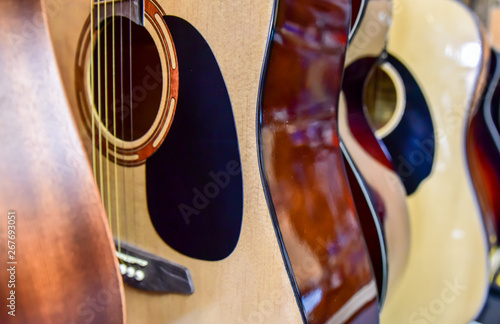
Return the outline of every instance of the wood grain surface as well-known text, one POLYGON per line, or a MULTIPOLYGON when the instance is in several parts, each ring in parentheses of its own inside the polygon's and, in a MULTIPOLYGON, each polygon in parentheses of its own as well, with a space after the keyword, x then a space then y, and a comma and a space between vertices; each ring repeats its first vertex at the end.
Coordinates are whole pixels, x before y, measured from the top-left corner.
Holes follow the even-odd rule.
MULTIPOLYGON (((216 262, 201 261, 189 258, 173 250, 162 241, 153 228, 148 214, 145 184, 145 166, 118 169, 126 180, 118 186, 127 186, 130 197, 121 197, 132 212, 123 217, 121 230, 123 240, 190 269, 194 281, 195 293, 190 296, 153 294, 126 287, 127 322, 134 324, 149 323, 301 323, 301 317, 284 264, 264 196, 258 167, 256 142, 255 117, 258 86, 273 5, 272 0, 250 1, 204 1, 200 0, 166 1, 157 1, 167 14, 177 16, 186 20, 202 34, 212 49, 222 71, 233 107, 242 163, 244 200, 243 221, 239 242, 233 253, 226 259, 216 262)), ((78 113, 75 88, 75 59, 79 37, 90 10, 90 2, 85 0, 59 2, 59 10, 50 18, 50 26, 65 86, 76 117, 78 113)), ((80 132, 86 134, 83 122, 79 121, 80 132)), ((47 0, 47 7, 51 3, 57 4, 58 0, 47 0)), ((90 141, 87 137, 86 148, 90 151, 90 141)))
POLYGON ((39 0, 8 0, 0 2, 0 106, 0 146, 2 150, 0 166, 0 206, 2 218, 0 222, 0 252, 2 263, 0 295, 4 303, 14 290, 16 301, 15 317, 7 314, 8 308, 2 307, 0 323, 39 323, 43 324, 62 323, 124 323, 123 290, 110 233, 96 186, 79 137, 65 96, 48 32, 45 13, 39 0), (7 285, 12 279, 11 273, 5 270, 12 265, 7 265, 7 211, 14 211, 16 216, 15 259, 15 288, 7 285))

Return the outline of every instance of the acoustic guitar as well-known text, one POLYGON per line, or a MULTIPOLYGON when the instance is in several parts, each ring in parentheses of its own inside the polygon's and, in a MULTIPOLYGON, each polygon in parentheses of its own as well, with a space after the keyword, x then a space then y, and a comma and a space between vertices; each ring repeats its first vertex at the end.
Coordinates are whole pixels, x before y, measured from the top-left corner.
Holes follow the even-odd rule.
MULTIPOLYGON (((476 190, 483 215, 485 219, 486 226, 489 236, 491 260, 491 267, 492 273, 496 274, 500 269, 500 253, 498 250, 498 236, 500 232, 500 204, 498 197, 500 190, 500 134, 497 127, 498 113, 500 105, 500 66, 499 64, 500 54, 492 49, 489 65, 489 71, 487 81, 487 86, 476 109, 471 114, 468 132, 467 155, 471 169, 472 179, 476 190)), ((492 283, 492 288, 498 290, 500 286, 498 280, 494 279, 492 283)))
MULTIPOLYGON (((500 201, 496 198, 500 192, 500 136, 495 124, 495 115, 494 110, 499 106, 498 98, 499 94, 498 83, 500 79, 500 68, 498 65, 499 54, 492 49, 490 58, 488 74, 485 90, 476 108, 471 113, 468 131, 467 142, 467 155, 473 181, 489 235, 489 242, 492 248, 498 245, 498 241, 497 237, 500 232, 500 201)), ((496 272, 496 268, 491 270, 496 272)))
MULTIPOLYGON (((394 169, 384 143, 376 138, 365 113, 364 92, 366 84, 374 69, 378 59, 384 50, 392 13, 392 1, 375 1, 368 1, 363 18, 353 31, 347 51, 346 58, 346 65, 339 109, 339 129, 341 138, 354 162, 358 166, 360 174, 366 180, 368 200, 374 201, 376 211, 382 225, 383 242, 386 246, 388 267, 385 282, 386 289, 380 296, 390 298, 390 294, 405 269, 409 251, 410 233, 405 189, 394 169)), ((362 197, 355 202, 363 201, 362 197)), ((358 207, 358 214, 362 215, 358 207)))
POLYGON ((302 319, 266 206, 259 173, 255 135, 255 110, 259 78, 272 12, 273 1, 228 1, 216 2, 195 0, 179 1, 151 0, 109 1, 54 1, 46 3, 53 40, 64 84, 110 221, 125 287, 128 323, 300 323, 302 319))
MULTIPOLYGON (((499 81, 500 67, 498 63, 498 51, 500 48, 500 9, 498 4, 490 6, 489 27, 489 31, 492 37, 493 51, 490 68, 491 73, 495 65, 495 73, 490 76, 491 83, 490 81, 484 100, 484 117, 488 116, 485 120, 488 126, 488 129, 491 135, 489 135, 495 139, 495 143, 499 143, 498 141, 500 134, 500 90, 499 81)), ((492 283, 492 289, 496 294, 500 294, 500 254, 498 250, 492 258, 492 270, 496 271, 492 283)), ((500 224, 498 216, 496 218, 497 230, 496 234, 498 235, 500 228, 500 224)), ((487 193, 490 197, 495 195, 495 191, 491 191, 487 193)), ((498 171, 498 165, 496 165, 494 174, 497 175, 498 171)), ((496 154, 494 150, 488 153, 491 154, 496 154)), ((493 181, 489 184, 494 186, 493 181)), ((481 114, 480 110, 477 114, 481 114)), ((496 193, 498 196, 498 188, 496 193)), ((496 201, 492 203, 496 205, 496 201)))
MULTIPOLYGON (((488 289, 489 270, 487 237, 483 220, 472 182, 466 157, 466 131, 470 112, 476 104, 484 86, 489 52, 477 20, 463 4, 450 0, 428 1, 397 0, 394 4, 393 22, 389 36, 387 50, 388 54, 379 71, 383 78, 390 81, 396 98, 395 108, 377 133, 387 146, 408 194, 407 200, 410 219, 411 236, 409 257, 406 269, 390 300, 386 300, 381 316, 381 323, 427 323, 431 322, 447 324, 467 323, 474 319, 482 308, 488 289)), ((381 122, 377 117, 373 123, 381 122)))
POLYGON ((378 309, 377 289, 370 263, 370 259, 358 220, 343 163, 337 124, 337 110, 348 35, 350 12, 350 1, 341 0, 328 2, 294 0, 278 2, 270 40, 264 65, 258 109, 260 159, 266 194, 279 240, 283 242, 283 253, 300 306, 308 323, 378 323, 378 309))
POLYGON ((47 26, 47 14, 40 0, 6 0, 0 2, 1 17, 0 24, 0 142, 2 149, 0 168, 0 203, 2 218, 0 222, 0 251, 2 263, 0 295, 3 303, 0 322, 21 324, 36 323, 44 324, 61 323, 124 323, 124 311, 123 290, 110 233, 96 186, 65 96, 47 26))

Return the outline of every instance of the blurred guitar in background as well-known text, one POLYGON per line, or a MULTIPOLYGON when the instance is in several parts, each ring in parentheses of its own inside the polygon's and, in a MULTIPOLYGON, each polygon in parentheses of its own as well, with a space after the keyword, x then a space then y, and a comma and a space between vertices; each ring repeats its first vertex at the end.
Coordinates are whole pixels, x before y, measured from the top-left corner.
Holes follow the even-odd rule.
MULTIPOLYGON (((478 108, 471 115, 469 134, 468 153, 473 179, 481 206, 491 237, 500 235, 500 203, 498 199, 500 192, 500 105, 500 68, 499 64, 500 34, 500 16, 499 3, 490 1, 477 1, 469 4, 474 11, 485 10, 486 14, 480 16, 484 25, 488 27, 488 38, 492 43, 492 48, 489 66, 489 72, 485 90, 478 108)), ((493 274, 492 290, 500 293, 500 252, 498 248, 498 240, 490 239, 491 249, 491 267, 493 274)))
MULTIPOLYGON (((493 49, 490 58, 489 71, 487 81, 487 85, 480 101, 476 109, 471 113, 467 141, 467 155, 471 171, 472 178, 477 194, 490 239, 491 261, 491 270, 494 275, 499 271, 500 265, 500 253, 498 250, 498 236, 500 233, 500 202, 498 198, 500 194, 500 135, 497 127, 494 121, 497 116, 500 103, 500 68, 499 63, 500 55, 493 49)), ((493 280, 494 287, 498 287, 497 281, 493 280)))
MULTIPOLYGON (((366 181, 369 200, 374 202, 376 211, 382 225, 382 230, 387 252, 388 276, 386 284, 387 295, 393 290, 404 270, 408 258, 410 235, 408 212, 406 206, 406 194, 403 184, 394 170, 384 143, 376 138, 365 113, 366 108, 363 100, 365 86, 377 62, 385 47, 392 13, 392 1, 366 1, 366 8, 360 21, 351 32, 351 37, 346 56, 346 66, 344 77, 339 109, 339 130, 341 138, 354 162, 358 167, 361 175, 366 181)), ((366 220, 360 208, 357 208, 362 227, 366 220)), ((363 197, 355 197, 356 207, 363 197)), ((372 240, 368 240, 369 249, 372 240)), ((384 292, 381 297, 383 301, 384 292)))
POLYGON ((488 288, 489 269, 488 254, 488 239, 481 212, 470 176, 466 155, 466 131, 470 113, 476 106, 483 89, 487 71, 489 48, 483 37, 478 21, 464 5, 450 0, 421 1, 397 0, 394 6, 393 21, 389 35, 386 58, 377 71, 379 80, 371 84, 391 88, 394 96, 384 95, 394 109, 384 117, 384 106, 388 105, 381 100, 368 105, 376 109, 369 109, 373 124, 379 126, 376 134, 383 140, 387 147, 408 194, 407 200, 410 217, 411 241, 407 268, 391 300, 386 301, 381 317, 382 323, 425 323, 431 321, 444 324, 468 323, 475 318, 483 306, 488 288))

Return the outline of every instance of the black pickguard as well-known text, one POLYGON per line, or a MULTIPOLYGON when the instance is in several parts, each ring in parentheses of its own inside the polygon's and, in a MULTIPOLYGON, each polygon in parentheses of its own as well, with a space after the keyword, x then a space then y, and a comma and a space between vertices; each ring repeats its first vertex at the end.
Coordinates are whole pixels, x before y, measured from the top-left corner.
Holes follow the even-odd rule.
POLYGON ((394 166, 402 181, 406 189, 408 195, 414 193, 422 181, 430 175, 434 159, 435 147, 434 129, 429 107, 421 90, 418 84, 406 67, 394 57, 389 54, 386 60, 396 69, 403 80, 406 93, 406 99, 404 113, 401 120, 396 128, 392 132, 382 139, 391 155, 394 166))
POLYGON ((171 247, 181 253, 194 258, 213 261, 224 259, 233 251, 238 241, 242 222, 243 204, 243 188, 240 157, 234 118, 231 104, 224 80, 216 60, 209 46, 201 34, 188 22, 178 17, 166 16, 165 20, 170 30, 177 51, 179 70, 179 94, 177 107, 172 126, 162 146, 146 163, 148 206, 152 223, 160 236, 171 247))

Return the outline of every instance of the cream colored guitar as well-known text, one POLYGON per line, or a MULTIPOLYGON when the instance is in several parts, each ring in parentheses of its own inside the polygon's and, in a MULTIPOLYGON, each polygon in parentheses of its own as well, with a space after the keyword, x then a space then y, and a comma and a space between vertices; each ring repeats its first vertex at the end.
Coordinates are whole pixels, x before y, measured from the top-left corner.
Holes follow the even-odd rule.
POLYGON ((489 273, 487 236, 468 170, 465 148, 465 134, 469 113, 476 103, 485 75, 488 52, 478 22, 466 7, 458 2, 449 0, 429 1, 396 0, 394 7, 394 15, 387 47, 388 57, 381 69, 394 85, 398 99, 395 112, 378 134, 386 143, 409 194, 407 201, 410 215, 411 240, 408 266, 391 298, 387 300, 381 315, 381 323, 394 324, 406 323, 417 324, 429 323, 452 324, 467 324, 477 316, 483 305, 488 288, 489 273))
POLYGON ((344 77, 344 91, 341 96, 339 108, 339 127, 341 138, 367 184, 372 189, 380 196, 384 209, 381 213, 381 218, 387 253, 388 271, 386 298, 390 300, 393 291, 405 268, 408 257, 410 237, 410 232, 405 190, 398 176, 392 168, 392 164, 388 161, 382 148, 372 132, 364 113, 363 96, 364 84, 372 72, 378 58, 384 50, 392 13, 392 1, 374 1, 367 1, 365 12, 359 23, 355 28, 346 54, 346 69, 344 77))
MULTIPOLYGON (((137 288, 126 287, 127 318, 129 324, 200 323, 298 323, 302 321, 267 208, 259 175, 255 134, 255 111, 259 79, 274 1, 212 1, 194 0, 172 1, 159 0, 127 1, 47 0, 45 4, 53 41, 65 87, 90 160, 94 165, 95 173, 114 233, 124 278, 137 288), (187 54, 194 29, 205 39, 209 47, 198 43, 205 52, 213 51, 224 81, 218 91, 226 87, 233 110, 241 162, 241 173, 238 160, 226 161, 226 170, 211 170, 217 179, 207 183, 198 196, 195 188, 184 188, 183 182, 172 179, 165 185, 177 185, 179 189, 156 200, 169 202, 182 190, 191 191, 194 206, 180 201, 178 211, 153 218, 149 216, 156 212, 148 200, 149 186, 158 179, 147 171, 149 159, 156 158, 177 127, 176 121, 183 120, 180 116, 193 107, 185 102, 197 99, 198 94, 190 96, 183 95, 183 68, 188 64, 185 56, 177 56, 182 43, 182 52, 187 54), (187 234, 205 214, 203 204, 209 209, 219 197, 213 190, 223 191, 228 174, 234 176, 229 182, 242 176, 243 186, 243 209, 228 216, 243 221, 236 228, 236 242, 230 242, 222 254, 209 256, 202 260, 177 252, 160 237, 152 223, 174 219, 186 223, 187 234), (142 64, 143 70, 132 70, 142 87, 131 89, 135 100, 125 96, 113 96, 112 88, 127 92, 128 83, 124 86, 105 74, 122 73, 121 65, 130 66, 129 62, 142 64), (138 112, 154 111, 142 129, 136 119, 133 131, 118 128, 121 116, 138 112), (126 44, 131 37, 143 43, 144 50, 130 54, 126 44), (98 53, 114 47, 115 51, 107 56, 98 53), (119 114, 108 109, 119 105, 119 114), (171 18, 166 24, 165 15, 183 18, 171 18), (101 93, 101 100, 93 98, 95 93, 101 93), (149 292, 158 288, 168 291, 149 292), (185 30, 180 25, 194 27, 185 30)), ((228 233, 222 225, 207 235, 216 239, 228 233)), ((200 73, 207 65, 202 65, 184 72, 200 73)), ((207 127, 225 127, 218 124, 210 125, 207 120, 207 127)), ((168 166, 160 167, 160 171, 170 171, 168 166)), ((167 231, 172 228, 164 225, 163 230, 167 231)), ((187 241, 185 246, 196 243, 187 241)))

